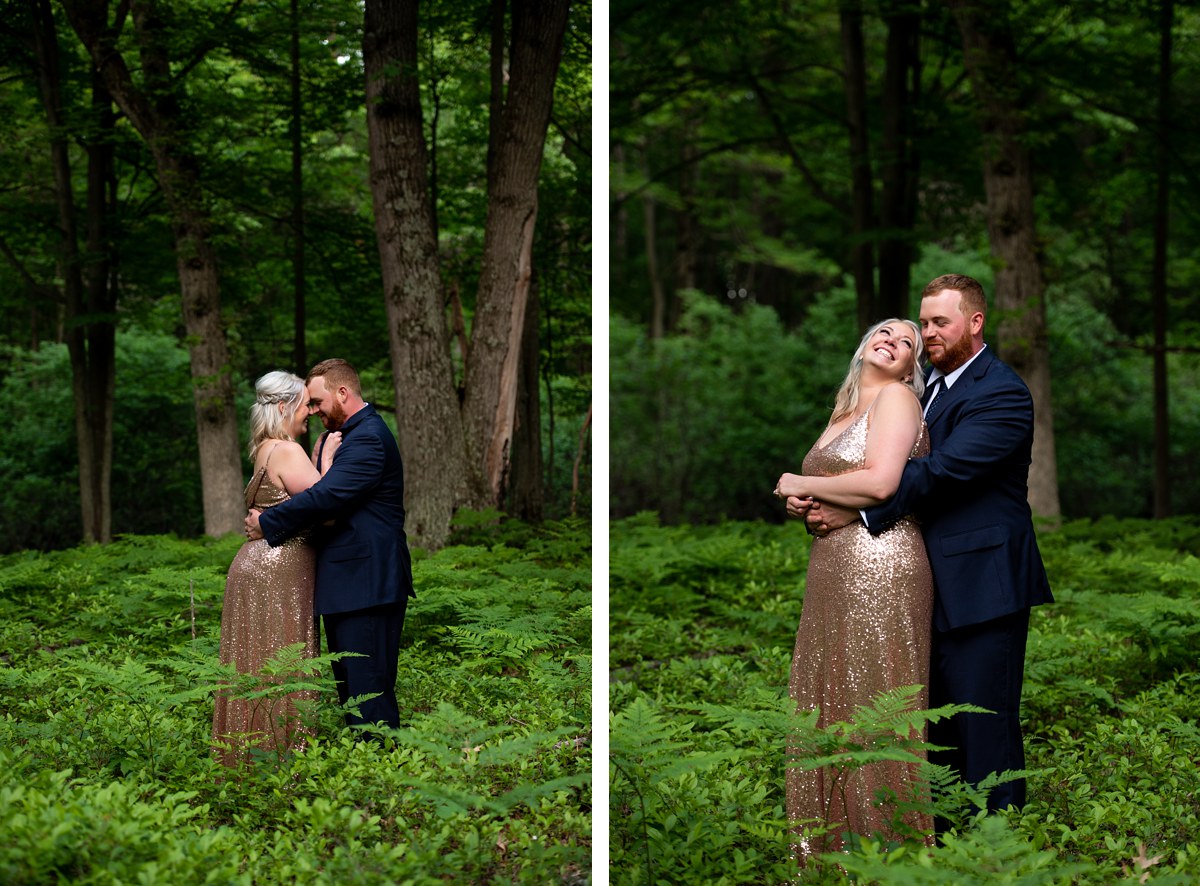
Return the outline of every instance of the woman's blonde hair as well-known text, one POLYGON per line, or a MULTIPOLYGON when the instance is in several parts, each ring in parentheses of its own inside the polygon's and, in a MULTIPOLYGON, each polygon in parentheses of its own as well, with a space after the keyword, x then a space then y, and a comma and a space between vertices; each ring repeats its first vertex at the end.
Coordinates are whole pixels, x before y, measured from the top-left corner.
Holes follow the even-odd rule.
POLYGON ((255 382, 256 399, 250 410, 250 427, 249 458, 253 461, 260 445, 267 439, 293 440, 284 429, 285 417, 289 417, 300 406, 307 394, 304 381, 293 373, 277 370, 264 375, 255 382), (281 411, 278 404, 286 404, 286 408, 281 411))
POLYGON ((858 403, 864 356, 868 342, 882 327, 901 324, 908 327, 913 333, 914 341, 912 372, 911 378, 904 382, 912 389, 919 399, 924 393, 925 382, 921 364, 924 356, 924 345, 919 326, 911 320, 895 318, 891 318, 876 323, 864 334, 851 360, 848 372, 836 396, 831 423, 853 413, 858 403))

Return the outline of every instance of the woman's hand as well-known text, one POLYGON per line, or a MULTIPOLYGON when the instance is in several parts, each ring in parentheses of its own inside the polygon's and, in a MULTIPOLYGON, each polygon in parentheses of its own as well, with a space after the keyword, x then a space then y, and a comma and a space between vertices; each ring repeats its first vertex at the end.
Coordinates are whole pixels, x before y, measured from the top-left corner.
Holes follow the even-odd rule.
POLYGON ((326 433, 326 439, 324 447, 323 456, 331 461, 342 441, 342 433, 339 431, 332 431, 326 433))
POLYGON ((325 475, 332 464, 333 456, 340 445, 342 440, 342 435, 340 431, 327 431, 320 436, 312 448, 310 459, 314 467, 318 469, 321 476, 325 475), (318 465, 318 459, 322 461, 318 465))
POLYGON ((785 473, 780 476, 775 489, 775 495, 783 500, 792 497, 803 498, 812 498, 805 488, 803 476, 790 473, 785 473))

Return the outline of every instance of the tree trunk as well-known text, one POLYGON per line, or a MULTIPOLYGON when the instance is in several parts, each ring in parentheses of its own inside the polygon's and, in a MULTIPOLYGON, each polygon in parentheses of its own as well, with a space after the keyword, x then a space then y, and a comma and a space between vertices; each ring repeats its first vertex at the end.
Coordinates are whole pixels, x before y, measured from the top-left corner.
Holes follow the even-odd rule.
POLYGON ((572 478, 571 513, 572 518, 577 515, 577 505, 580 489, 580 474, 587 450, 587 446, 592 416, 592 408, 590 405, 580 432, 578 448, 573 464, 572 478))
POLYGON ((1168 319, 1167 267, 1168 227, 1170 192, 1171 108, 1173 0, 1162 0, 1160 14, 1160 42, 1157 174, 1152 279, 1153 316, 1154 454, 1154 516, 1159 520, 1171 514, 1168 372, 1166 356, 1168 319))
POLYGON ((445 544, 452 514, 460 506, 480 507, 484 499, 477 466, 468 456, 465 432, 455 389, 442 297, 417 74, 417 0, 367 0, 365 9, 364 50, 371 188, 386 304, 400 446, 406 467, 407 529, 415 544, 431 548, 445 544))
POLYGON ((909 317, 912 308, 911 271, 913 256, 911 241, 916 211, 917 160, 914 154, 913 112, 916 91, 920 81, 918 63, 919 16, 906 11, 911 7, 901 6, 900 11, 887 18, 888 30, 885 71, 882 153, 880 168, 882 184, 880 225, 878 317, 909 317))
POLYGON ((115 337, 118 288, 112 223, 117 203, 114 166, 115 120, 111 95, 99 74, 92 73, 92 102, 97 134, 88 145, 87 224, 87 260, 85 280, 89 321, 87 325, 86 418, 93 458, 93 508, 97 542, 111 542, 111 482, 113 455, 113 426, 115 403, 115 337))
POLYGON ((872 241, 875 234, 873 188, 868 136, 865 59, 862 28, 863 12, 859 0, 847 0, 840 13, 842 46, 852 182, 851 247, 850 263, 857 296, 857 319, 860 330, 866 330, 876 319, 877 308, 874 278, 874 250, 872 241))
POLYGON ((541 444, 539 315, 539 291, 536 279, 532 283, 521 348, 520 375, 518 387, 517 416, 513 442, 512 479, 508 512, 524 520, 542 521, 544 506, 544 486, 541 444))
POLYGON ((300 39, 299 0, 291 0, 290 14, 291 22, 290 47, 290 100, 291 188, 293 249, 292 256, 294 300, 293 323, 293 360, 296 373, 304 373, 308 367, 306 339, 305 207, 303 185, 303 124, 302 113, 300 39))
MULTIPOLYGON (((611 232, 609 238, 610 258, 609 262, 610 284, 610 291, 617 292, 624 291, 628 284, 626 279, 625 270, 628 265, 629 247, 629 218, 627 192, 621 190, 611 195, 610 203, 611 232)), ((611 161, 613 168, 619 170, 623 180, 627 177, 625 145, 617 141, 611 148, 611 161)))
POLYGON ((695 202, 699 165, 696 147, 697 139, 697 119, 690 115, 684 122, 680 140, 681 161, 679 185, 679 208, 676 212, 675 283, 669 292, 664 331, 677 327, 681 310, 679 292, 696 289, 698 284, 697 272, 699 243, 701 227, 696 218, 695 202))
POLYGON ((155 2, 130 2, 146 90, 136 87, 126 61, 115 46, 123 20, 108 28, 106 0, 64 0, 63 7, 114 99, 147 144, 155 161, 158 181, 171 216, 185 327, 188 336, 197 430, 206 534, 218 535, 241 530, 245 510, 236 417, 224 326, 221 322, 219 274, 195 156, 189 152, 184 135, 186 118, 175 93, 168 56, 161 42, 164 30, 155 2))
MULTIPOLYGON (((665 333, 666 299, 658 260, 657 229, 657 204, 651 189, 647 188, 642 192, 644 236, 644 247, 648 279, 651 295, 651 310, 649 330, 650 340, 661 339, 665 333)), ((650 174, 647 156, 647 148, 643 145, 640 150, 642 172, 648 182, 650 174)))
POLYGON ((1021 75, 1006 9, 997 14, 996 3, 982 8, 970 0, 951 0, 963 38, 966 69, 981 105, 987 222, 992 253, 997 260, 995 297, 999 354, 1024 378, 1031 391, 1035 412, 1034 444, 1029 477, 1029 502, 1035 514, 1056 520, 1061 514, 1058 491, 1046 323, 1045 290, 1036 233, 1031 152, 1024 146, 1026 133, 1024 114, 1030 99, 1008 85, 1021 75))
POLYGON ((59 48, 56 25, 48 0, 34 0, 29 4, 41 95, 50 131, 50 144, 61 239, 58 257, 58 276, 62 280, 66 305, 66 338, 71 366, 83 540, 88 543, 111 542, 111 500, 112 432, 115 366, 115 301, 109 288, 106 195, 112 168, 111 136, 113 121, 109 96, 98 76, 93 83, 93 107, 96 118, 96 133, 88 141, 87 214, 87 257, 81 255, 62 97, 59 48))
POLYGON ((464 413, 472 454, 482 469, 490 502, 498 506, 504 499, 509 472, 522 333, 529 291, 533 234, 537 208, 537 186, 568 14, 567 0, 514 0, 508 89, 500 119, 491 118, 489 126, 501 128, 488 174, 488 202, 482 266, 466 376, 464 413))

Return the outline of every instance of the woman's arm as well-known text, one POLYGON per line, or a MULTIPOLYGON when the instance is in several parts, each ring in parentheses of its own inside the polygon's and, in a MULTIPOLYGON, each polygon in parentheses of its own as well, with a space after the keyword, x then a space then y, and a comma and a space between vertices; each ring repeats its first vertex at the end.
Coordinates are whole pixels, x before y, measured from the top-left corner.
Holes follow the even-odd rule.
POLYGON ((278 444, 273 456, 271 466, 274 478, 290 495, 295 495, 307 489, 319 480, 322 476, 316 469, 300 444, 286 441, 278 444))
POLYGON ((791 474, 782 474, 777 489, 782 497, 812 498, 825 503, 856 509, 875 505, 890 498, 899 486, 901 476, 920 432, 922 418, 920 404, 908 388, 899 384, 891 384, 881 390, 872 409, 873 413, 869 421, 864 468, 832 477, 820 477, 791 474))

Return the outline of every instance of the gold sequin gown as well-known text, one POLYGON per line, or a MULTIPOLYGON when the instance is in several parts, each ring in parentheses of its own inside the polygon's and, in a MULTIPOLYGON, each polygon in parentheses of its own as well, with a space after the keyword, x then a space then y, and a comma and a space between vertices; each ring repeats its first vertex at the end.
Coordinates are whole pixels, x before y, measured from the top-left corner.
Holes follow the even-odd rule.
MULTIPOLYGON (((316 556, 314 548, 301 536, 273 548, 261 539, 244 543, 229 568, 222 612, 220 654, 221 663, 235 662, 239 673, 255 672, 282 647, 303 641, 307 658, 316 656, 318 641, 313 602, 316 556)), ((316 693, 306 691, 252 701, 228 698, 219 691, 216 696, 213 723, 214 743, 233 741, 233 749, 216 747, 219 760, 231 767, 247 757, 251 746, 271 754, 284 750, 303 747, 312 730, 300 721, 296 701, 315 699, 316 693)), ((245 489, 247 507, 266 509, 290 498, 286 491, 277 487, 266 473, 267 460, 245 489)))
MULTIPOLYGON (((820 708, 819 726, 851 720, 857 706, 870 703, 880 691, 916 684, 928 685, 933 588, 931 570, 919 527, 909 518, 878 536, 872 536, 860 521, 813 540, 802 611, 791 668, 790 693, 800 711, 820 708)), ((844 784, 835 781, 832 769, 805 771, 789 767, 786 776, 787 811, 791 821, 812 819, 833 824, 832 832, 821 839, 806 839, 797 828, 794 852, 802 866, 810 855, 841 849, 844 830, 864 836, 896 837, 889 825, 893 810, 872 805, 877 791, 886 786, 902 797, 909 795, 918 765, 889 761, 854 770, 844 784)), ((831 476, 863 468, 870 409, 824 447, 814 445, 803 461, 802 473, 813 476, 831 476)), ((910 457, 923 456, 930 451, 924 424, 910 457)), ((905 823, 922 830, 932 830, 932 820, 925 816, 906 816, 905 823)), ((918 700, 920 708, 927 708, 927 692, 923 690, 918 700)))

